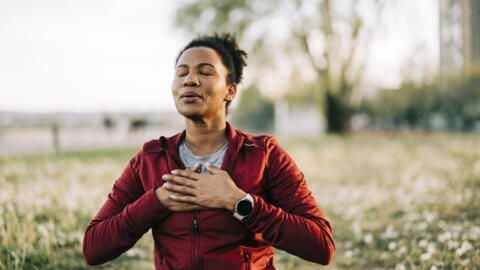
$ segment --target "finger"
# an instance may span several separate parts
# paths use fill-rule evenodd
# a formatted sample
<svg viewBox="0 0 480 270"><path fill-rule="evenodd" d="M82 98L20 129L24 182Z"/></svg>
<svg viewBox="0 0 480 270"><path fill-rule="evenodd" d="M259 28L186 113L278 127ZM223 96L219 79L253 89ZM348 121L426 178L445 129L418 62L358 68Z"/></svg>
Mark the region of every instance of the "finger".
<svg viewBox="0 0 480 270"><path fill-rule="evenodd" d="M186 203L195 204L197 198L192 196L180 196L176 194L171 194L170 197L170 199L178 202L182 202Z"/></svg>
<svg viewBox="0 0 480 270"><path fill-rule="evenodd" d="M176 184L171 182L166 182L164 185L165 187L168 191L175 192L188 195L195 195L193 188L187 186L179 185Z"/></svg>
<svg viewBox="0 0 480 270"><path fill-rule="evenodd" d="M186 170L194 172L199 168L200 168L200 163L197 162L196 164L191 167L187 168L186 169Z"/></svg>
<svg viewBox="0 0 480 270"><path fill-rule="evenodd" d="M213 166L209 165L211 164L206 164L206 168L208 172L209 171L212 174L217 174L222 172L222 170Z"/></svg>
<svg viewBox="0 0 480 270"><path fill-rule="evenodd" d="M166 177L166 181L168 181L168 182L183 186L192 187L190 188L195 188L195 184L194 186L195 180L181 176L172 175L168 175L168 177Z"/></svg>
<svg viewBox="0 0 480 270"><path fill-rule="evenodd" d="M174 175L181 176L189 178L193 180L198 180L201 175L202 174L197 173L194 171L187 169L183 170L173 170L171 173ZM190 167L193 168L195 167Z"/></svg>

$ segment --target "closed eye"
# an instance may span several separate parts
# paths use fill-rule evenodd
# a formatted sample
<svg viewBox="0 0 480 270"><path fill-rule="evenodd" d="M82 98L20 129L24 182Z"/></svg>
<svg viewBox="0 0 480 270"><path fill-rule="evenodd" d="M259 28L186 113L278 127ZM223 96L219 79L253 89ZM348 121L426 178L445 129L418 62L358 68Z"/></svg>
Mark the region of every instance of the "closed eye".
<svg viewBox="0 0 480 270"><path fill-rule="evenodd" d="M182 77L187 75L188 73L188 71L184 70L178 70L176 73L177 76Z"/></svg>

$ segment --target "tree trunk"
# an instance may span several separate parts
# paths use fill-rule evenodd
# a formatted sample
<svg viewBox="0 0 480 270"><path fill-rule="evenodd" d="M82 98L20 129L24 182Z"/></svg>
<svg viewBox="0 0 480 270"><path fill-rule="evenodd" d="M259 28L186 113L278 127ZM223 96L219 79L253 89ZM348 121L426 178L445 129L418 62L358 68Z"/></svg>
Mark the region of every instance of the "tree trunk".
<svg viewBox="0 0 480 270"><path fill-rule="evenodd" d="M336 133L343 134L349 132L350 128L351 108L349 104L343 100L342 96L338 96L327 92L325 102L326 108L327 130L330 133Z"/></svg>

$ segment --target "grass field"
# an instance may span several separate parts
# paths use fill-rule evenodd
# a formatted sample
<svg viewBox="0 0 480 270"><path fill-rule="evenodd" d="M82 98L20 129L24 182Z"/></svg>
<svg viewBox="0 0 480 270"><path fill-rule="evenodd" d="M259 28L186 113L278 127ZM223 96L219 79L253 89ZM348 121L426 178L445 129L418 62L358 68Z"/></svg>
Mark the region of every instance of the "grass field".
<svg viewBox="0 0 480 270"><path fill-rule="evenodd" d="M332 264L326 269L480 269L480 136L456 134L421 134L399 135L364 134L348 137L327 136L322 138L305 140L279 139L280 143L289 152L306 175L309 186L332 226L337 249ZM109 193L113 183L137 149L124 149L6 157L0 158L0 269L79 269L88 268L81 255L83 233L89 221L97 212ZM117 259L96 268L109 269L153 269L153 242L150 234L146 234L133 248ZM277 269L316 269L323 268L277 250L276 265Z"/></svg>

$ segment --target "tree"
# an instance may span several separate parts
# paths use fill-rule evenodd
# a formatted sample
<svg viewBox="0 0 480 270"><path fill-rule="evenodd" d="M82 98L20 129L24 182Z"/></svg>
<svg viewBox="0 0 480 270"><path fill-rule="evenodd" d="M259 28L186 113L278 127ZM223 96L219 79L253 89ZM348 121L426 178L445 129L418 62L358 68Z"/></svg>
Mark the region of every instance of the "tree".
<svg viewBox="0 0 480 270"><path fill-rule="evenodd" d="M220 1L195 0L182 4L177 11L176 24L187 31L199 33L212 32L235 32L247 49L255 55L253 63L257 70L264 70L288 63L291 71L301 70L304 74L313 73L317 89L321 94L318 103L324 110L329 132L342 133L349 131L349 123L353 110L359 103L357 86L362 78L367 56L368 46L372 37L374 21L378 21L384 1L378 0L362 0L339 1L334 6L330 0L226 0ZM367 25L368 18L374 18ZM262 72L254 72L260 76Z"/></svg>
<svg viewBox="0 0 480 270"><path fill-rule="evenodd" d="M273 123L274 106L272 102L264 98L261 94L259 90L255 85L251 85L242 91L242 98L241 98L233 116L233 121L242 128L252 129L252 131L259 131L264 132L272 129Z"/></svg>

